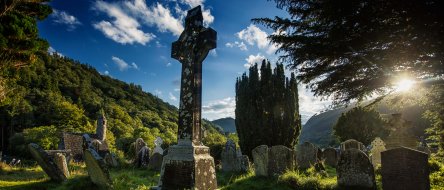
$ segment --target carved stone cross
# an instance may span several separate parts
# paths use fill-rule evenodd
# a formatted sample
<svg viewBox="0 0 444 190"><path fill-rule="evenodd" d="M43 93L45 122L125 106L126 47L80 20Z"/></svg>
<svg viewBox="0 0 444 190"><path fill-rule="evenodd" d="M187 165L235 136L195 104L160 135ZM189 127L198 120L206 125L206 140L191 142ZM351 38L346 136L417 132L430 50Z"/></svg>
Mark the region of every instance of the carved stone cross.
<svg viewBox="0 0 444 190"><path fill-rule="evenodd" d="M171 57L182 63L181 83L178 130L178 145L201 145L201 105L202 83L202 63L208 54L210 50L216 48L216 38L217 34L215 30L203 27L203 18L200 5L199 6L188 11L188 14L185 20L185 29L182 33L177 41L172 43L172 52Z"/></svg>

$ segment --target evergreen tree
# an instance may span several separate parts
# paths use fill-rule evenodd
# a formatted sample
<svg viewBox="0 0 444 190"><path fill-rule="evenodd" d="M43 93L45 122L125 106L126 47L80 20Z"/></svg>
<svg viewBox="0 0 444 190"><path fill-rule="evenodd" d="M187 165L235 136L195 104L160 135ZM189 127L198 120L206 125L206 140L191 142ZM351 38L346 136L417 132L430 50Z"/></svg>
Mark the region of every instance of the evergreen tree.
<svg viewBox="0 0 444 190"><path fill-rule="evenodd" d="M296 79L293 73L290 79L285 77L284 68L283 64L277 64L276 68L272 70L270 62L263 60L260 70L256 64L249 68L249 76L245 72L236 82L236 127L242 152L251 156L251 150L260 145L266 145L270 146L279 145L283 145L291 148L296 144L301 126L301 119L299 113L297 85Z"/></svg>

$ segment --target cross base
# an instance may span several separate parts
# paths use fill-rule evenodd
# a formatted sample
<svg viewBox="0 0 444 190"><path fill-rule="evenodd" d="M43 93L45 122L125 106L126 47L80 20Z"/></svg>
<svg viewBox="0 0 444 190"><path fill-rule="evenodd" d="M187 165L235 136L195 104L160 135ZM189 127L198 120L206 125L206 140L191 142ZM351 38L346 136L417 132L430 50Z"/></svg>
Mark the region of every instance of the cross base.
<svg viewBox="0 0 444 190"><path fill-rule="evenodd" d="M173 145L168 150L168 154L163 159L158 189L166 190L177 189L212 190L216 189L217 187L214 159L210 156L208 147L204 146L189 146Z"/></svg>

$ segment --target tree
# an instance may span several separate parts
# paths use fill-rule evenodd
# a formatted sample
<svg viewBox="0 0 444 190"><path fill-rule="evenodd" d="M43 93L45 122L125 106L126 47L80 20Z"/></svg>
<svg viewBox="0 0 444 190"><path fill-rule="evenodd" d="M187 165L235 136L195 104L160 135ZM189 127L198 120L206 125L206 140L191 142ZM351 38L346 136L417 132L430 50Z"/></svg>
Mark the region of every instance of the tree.
<svg viewBox="0 0 444 190"><path fill-rule="evenodd" d="M0 58L0 68L10 63L15 67L20 67L36 61L37 59L36 53L46 53L49 46L48 42L46 40L39 38L37 24L36 22L44 19L53 12L51 8L48 4L44 4L49 0L3 0L0 4L0 51L1 49Z"/></svg>
<svg viewBox="0 0 444 190"><path fill-rule="evenodd" d="M264 60L259 71L257 64L253 65L249 70L249 77L245 73L236 81L236 107L235 111L236 119L236 130L238 135L240 149L246 154L251 156L251 150L260 145L269 145L267 146L282 145L292 148L296 143L301 127L301 120L299 112L297 85L296 79L293 73L290 79L285 77L284 68L282 64L277 64L273 72L270 63Z"/></svg>
<svg viewBox="0 0 444 190"><path fill-rule="evenodd" d="M275 17L274 19L266 18L253 19L254 22L263 24L275 30L274 34L269 37L272 43L280 45L278 52L284 53L280 57L280 61L289 63L289 67L298 71L298 79L302 82L308 84L317 96L332 96L336 103L347 103L352 100L356 99L360 100L378 93L386 93L397 79L406 75L419 80L427 78L438 77L442 82L444 71L444 19L444 2L439 0L408 1L398 0L368 0L358 1L348 0L339 2L332 0L274 0L279 8L284 9L289 13L290 18Z"/></svg>
<svg viewBox="0 0 444 190"><path fill-rule="evenodd" d="M375 137L379 137L383 138L388 135L388 131L384 127L384 122L380 116L378 112L372 109L368 109L363 107L356 107L342 114L333 128L334 130L334 134L339 138L341 142L345 141L349 139L354 139L363 143L367 145L371 143Z"/></svg>

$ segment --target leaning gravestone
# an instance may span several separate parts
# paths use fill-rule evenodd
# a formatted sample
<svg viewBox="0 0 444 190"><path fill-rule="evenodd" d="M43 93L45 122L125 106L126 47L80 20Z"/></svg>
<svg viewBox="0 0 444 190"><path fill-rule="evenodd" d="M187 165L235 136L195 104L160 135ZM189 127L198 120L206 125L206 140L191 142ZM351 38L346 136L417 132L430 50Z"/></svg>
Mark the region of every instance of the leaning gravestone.
<svg viewBox="0 0 444 190"><path fill-rule="evenodd" d="M239 161L237 162L241 165L239 167L241 172L246 172L250 170L250 163L249 159L247 155L243 155L239 157L238 158Z"/></svg>
<svg viewBox="0 0 444 190"><path fill-rule="evenodd" d="M331 167L335 167L337 166L338 158L338 153L335 149L330 147L331 148L328 148L324 149L323 154L323 159L325 164L331 166Z"/></svg>
<svg viewBox="0 0 444 190"><path fill-rule="evenodd" d="M428 155L425 153L405 147L401 147L388 150L381 153L382 167L381 176L382 174L382 185L383 189L396 190L429 190L430 188L429 172L428 159Z"/></svg>
<svg viewBox="0 0 444 190"><path fill-rule="evenodd" d="M202 139L201 115L202 87L202 63L208 54L210 50L216 48L217 33L213 29L204 27L201 7L197 6L187 12L185 20L185 28L177 41L172 44L172 48L171 57L182 63L180 99L178 126L178 144L169 147L168 153L163 159L162 169L160 173L159 188L164 189L217 189L217 184L214 158L210 156L208 147L202 145Z"/></svg>
<svg viewBox="0 0 444 190"><path fill-rule="evenodd" d="M58 167L63 173L66 177L69 177L70 176L68 168L67 160L64 154L60 153L56 153L54 156L54 161Z"/></svg>
<svg viewBox="0 0 444 190"><path fill-rule="evenodd" d="M299 169L307 169L316 164L317 162L317 157L318 149L316 146L309 142L305 142L302 144L297 145L296 150L296 160L297 164L296 164Z"/></svg>
<svg viewBox="0 0 444 190"><path fill-rule="evenodd" d="M67 166L62 164L66 164L66 159L64 163L58 163L62 166L59 169L57 162L49 155L38 145L34 143L30 143L28 146L30 152L33 157L45 172L51 179L51 180L58 181L64 181L66 180L68 176L68 172L63 170L63 168L67 168ZM56 159L59 160L59 158Z"/></svg>
<svg viewBox="0 0 444 190"><path fill-rule="evenodd" d="M292 170L295 168L294 157L294 151L287 147L282 145L278 145L276 146L272 146L269 151L268 156L269 156L268 163L268 176L273 176L282 174L286 171L288 170Z"/></svg>
<svg viewBox="0 0 444 190"><path fill-rule="evenodd" d="M112 182L110 177L109 172L103 159L94 149L90 148L84 150L84 160L87 168L88 174L90 177L92 182L98 186L104 188L109 188L112 186Z"/></svg>
<svg viewBox="0 0 444 190"><path fill-rule="evenodd" d="M371 160L374 167L381 164L381 152L386 150L384 141L382 141L382 139L378 137L377 137L371 142L372 147L370 151L371 155Z"/></svg>
<svg viewBox="0 0 444 190"><path fill-rule="evenodd" d="M237 168L238 164L238 162L236 150L236 145L232 140L228 140L225 145L225 148L223 149L221 154L222 170L226 172L231 171L238 171L239 168Z"/></svg>
<svg viewBox="0 0 444 190"><path fill-rule="evenodd" d="M255 170L255 175L258 176L267 176L268 174L268 162L269 164L268 146L266 145L260 145L252 150L252 154Z"/></svg>
<svg viewBox="0 0 444 190"><path fill-rule="evenodd" d="M160 171L161 169L162 164L163 160L163 155L159 153L154 153L151 157L148 164L148 169L156 171Z"/></svg>
<svg viewBox="0 0 444 190"><path fill-rule="evenodd" d="M340 148L341 148L341 152L342 152L349 149L353 148L363 151L365 150L365 146L363 145L364 144L358 141L353 139L348 139L350 140L347 140L341 143Z"/></svg>
<svg viewBox="0 0 444 190"><path fill-rule="evenodd" d="M337 167L337 176L338 186L339 186L345 189L349 189L376 190L376 184L374 170L372 165L369 159L365 153L360 150L353 148L341 152Z"/></svg>

